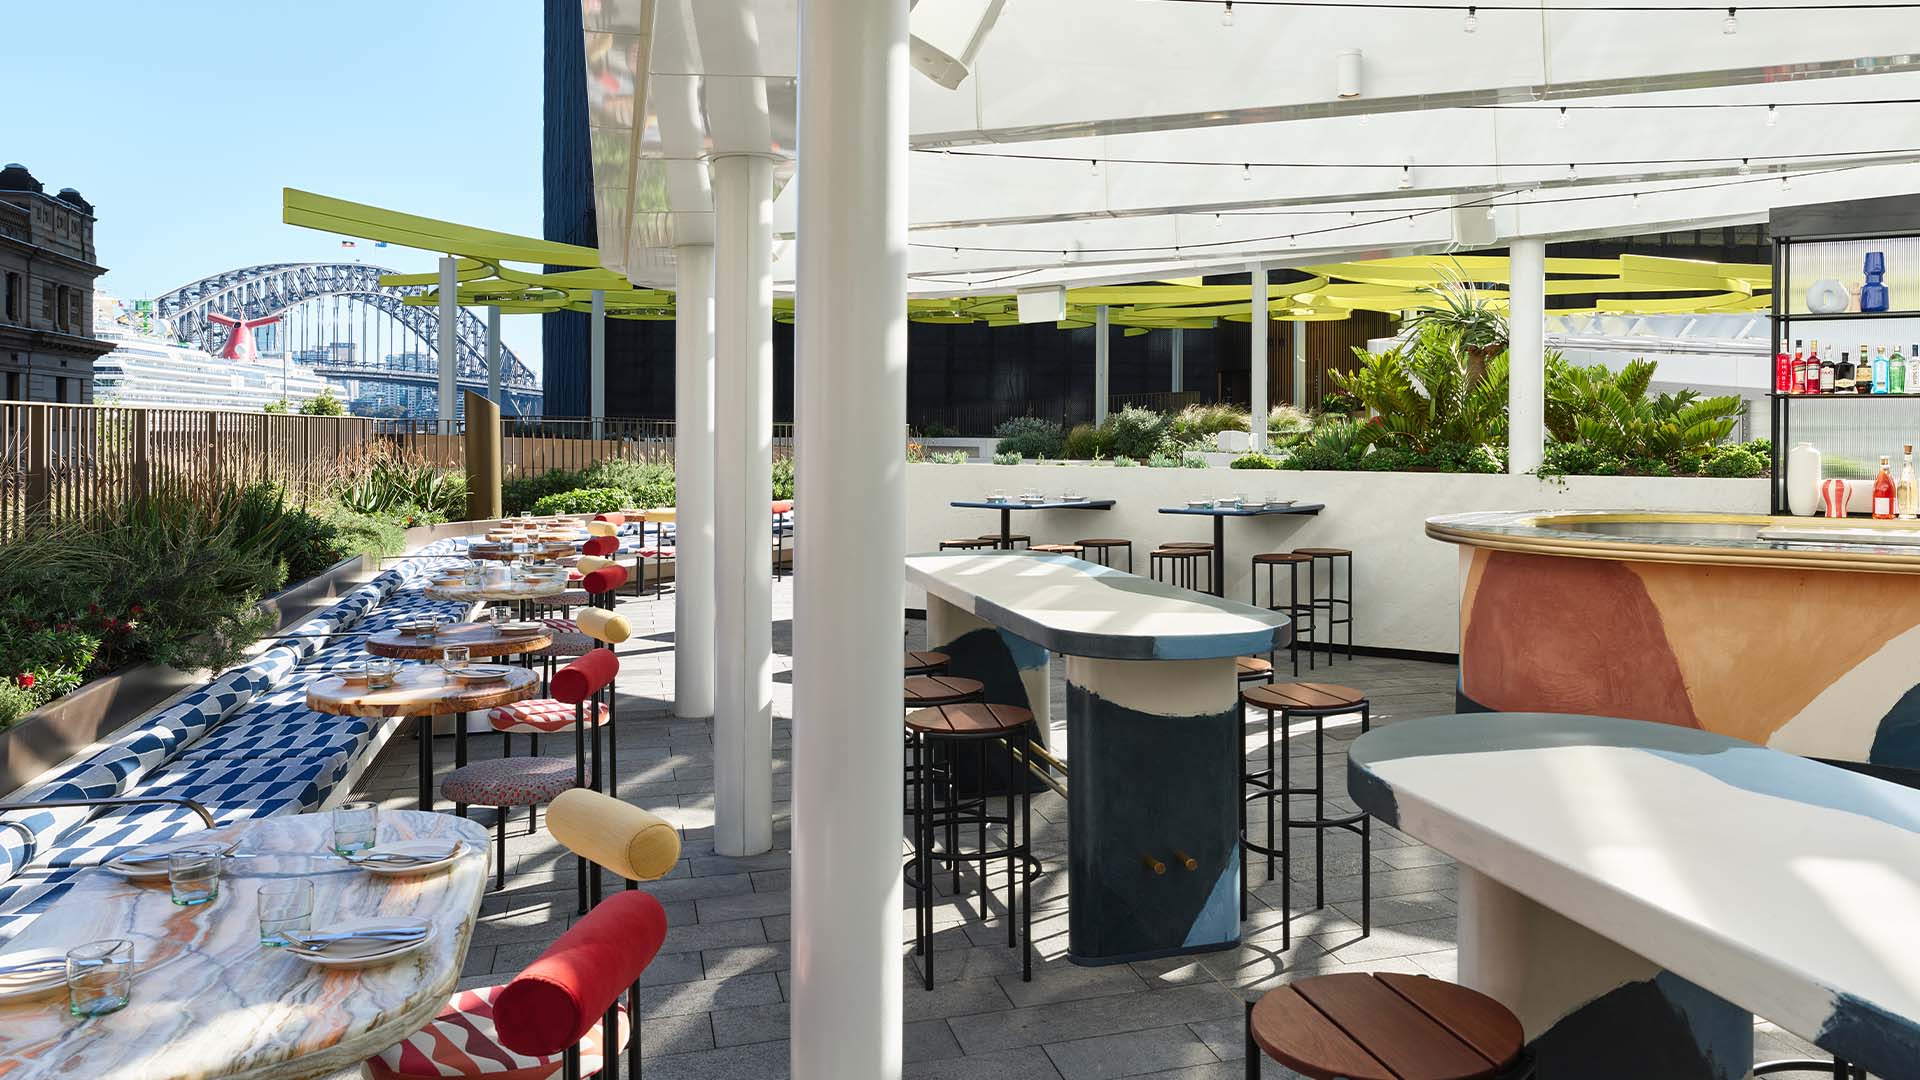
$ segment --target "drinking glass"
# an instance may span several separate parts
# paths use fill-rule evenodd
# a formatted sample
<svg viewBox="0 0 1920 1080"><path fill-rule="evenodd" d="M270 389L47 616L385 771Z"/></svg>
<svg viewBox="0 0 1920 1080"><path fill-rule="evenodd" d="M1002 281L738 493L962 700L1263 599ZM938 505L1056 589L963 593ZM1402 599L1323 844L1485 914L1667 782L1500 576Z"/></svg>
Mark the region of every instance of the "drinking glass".
<svg viewBox="0 0 1920 1080"><path fill-rule="evenodd" d="M378 805L372 802L346 802L331 812L332 850L343 857L375 847L378 825Z"/></svg>
<svg viewBox="0 0 1920 1080"><path fill-rule="evenodd" d="M168 859L168 876L171 903L181 906L196 906L210 902L218 897L222 855L220 848L195 846L174 851Z"/></svg>
<svg viewBox="0 0 1920 1080"><path fill-rule="evenodd" d="M448 645L443 648L441 663L443 670L450 673L464 669L468 666L470 658L470 647L463 645Z"/></svg>
<svg viewBox="0 0 1920 1080"><path fill-rule="evenodd" d="M395 673L394 663L386 658L372 658L363 662L362 668L369 690L387 689L393 685Z"/></svg>
<svg viewBox="0 0 1920 1080"><path fill-rule="evenodd" d="M276 880L263 883L258 890L258 907L261 945L275 947L288 943L283 931L305 932L311 930L314 890L310 880Z"/></svg>
<svg viewBox="0 0 1920 1080"><path fill-rule="evenodd" d="M532 521L533 515L531 511L523 510L518 515L523 525L530 525Z"/></svg>
<svg viewBox="0 0 1920 1080"><path fill-rule="evenodd" d="M1002 502L1006 501L1006 493L1004 489L992 489L988 495L988 501L995 502Z"/></svg>
<svg viewBox="0 0 1920 1080"><path fill-rule="evenodd" d="M134 958L132 941L125 939L108 939L79 946L66 953L66 980L69 991L70 1012L77 1017L94 1017L112 1013L126 1006L130 998Z"/></svg>

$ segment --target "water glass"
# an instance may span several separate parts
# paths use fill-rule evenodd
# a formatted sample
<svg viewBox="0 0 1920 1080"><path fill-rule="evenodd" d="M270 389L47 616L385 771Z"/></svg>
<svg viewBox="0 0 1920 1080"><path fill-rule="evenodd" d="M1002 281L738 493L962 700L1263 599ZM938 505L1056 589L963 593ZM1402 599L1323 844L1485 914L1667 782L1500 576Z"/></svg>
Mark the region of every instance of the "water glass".
<svg viewBox="0 0 1920 1080"><path fill-rule="evenodd" d="M263 883L258 890L258 907L261 945L276 947L287 943L283 931L306 932L311 930L314 890L310 880L276 880Z"/></svg>
<svg viewBox="0 0 1920 1080"><path fill-rule="evenodd" d="M363 662L361 666L369 690L380 690L389 688L393 685L395 676L395 667L392 661L386 658L372 658Z"/></svg>
<svg viewBox="0 0 1920 1080"><path fill-rule="evenodd" d="M370 849L376 845L378 824L378 805L372 802L347 802L331 812L332 850L337 854L346 856Z"/></svg>
<svg viewBox="0 0 1920 1080"><path fill-rule="evenodd" d="M449 645L443 647L441 663L443 670L450 673L464 669L468 666L470 658L470 647L463 645Z"/></svg>
<svg viewBox="0 0 1920 1080"><path fill-rule="evenodd" d="M132 941L125 939L108 939L79 946L66 953L66 980L69 991L70 1012L76 1017L94 1017L113 1013L126 1006L130 998L134 959Z"/></svg>
<svg viewBox="0 0 1920 1080"><path fill-rule="evenodd" d="M522 510L518 515L523 525L531 524L533 516L531 511Z"/></svg>
<svg viewBox="0 0 1920 1080"><path fill-rule="evenodd" d="M171 903L181 906L196 906L210 902L218 896L222 854L218 847L196 847L181 848L172 853L168 861L168 876Z"/></svg>

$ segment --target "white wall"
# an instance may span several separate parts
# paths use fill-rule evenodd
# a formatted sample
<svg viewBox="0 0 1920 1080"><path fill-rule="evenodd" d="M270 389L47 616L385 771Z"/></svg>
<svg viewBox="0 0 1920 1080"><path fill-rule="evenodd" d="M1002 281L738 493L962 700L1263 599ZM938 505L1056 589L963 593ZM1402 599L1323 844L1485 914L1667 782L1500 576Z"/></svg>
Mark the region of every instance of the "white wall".
<svg viewBox="0 0 1920 1080"><path fill-rule="evenodd" d="M1768 480L1662 479L1616 477L1569 477L1564 485L1528 476L1421 473L1385 473L1123 468L1088 465L1031 464L1016 466L916 464L908 467L908 552L934 551L940 540L998 531L999 511L952 508L954 499L981 499L995 487L1015 496L1028 487L1057 496L1069 487L1090 498L1114 498L1112 511L1014 511L1012 531L1030 533L1037 544L1100 536L1132 539L1137 573L1148 573L1147 551L1171 540L1211 541L1211 517L1158 514L1157 509L1195 498L1245 494L1327 504L1317 517L1274 516L1226 519L1227 597L1246 601L1252 554L1308 546L1340 547L1354 550L1356 645L1457 653L1458 548L1426 537L1423 523L1431 516L1490 510L1626 509L1766 513ZM909 588L907 605L924 607L923 594Z"/></svg>

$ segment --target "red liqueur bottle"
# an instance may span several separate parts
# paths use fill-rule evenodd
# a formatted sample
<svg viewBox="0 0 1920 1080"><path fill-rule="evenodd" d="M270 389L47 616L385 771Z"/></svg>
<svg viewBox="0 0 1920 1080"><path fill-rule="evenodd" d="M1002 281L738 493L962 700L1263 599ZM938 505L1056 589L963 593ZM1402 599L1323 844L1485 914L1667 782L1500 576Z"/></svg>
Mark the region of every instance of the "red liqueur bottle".
<svg viewBox="0 0 1920 1080"><path fill-rule="evenodd" d="M1872 498L1872 518L1882 520L1894 518L1895 486L1890 474L1890 456L1882 455L1880 459L1879 470L1874 482Z"/></svg>

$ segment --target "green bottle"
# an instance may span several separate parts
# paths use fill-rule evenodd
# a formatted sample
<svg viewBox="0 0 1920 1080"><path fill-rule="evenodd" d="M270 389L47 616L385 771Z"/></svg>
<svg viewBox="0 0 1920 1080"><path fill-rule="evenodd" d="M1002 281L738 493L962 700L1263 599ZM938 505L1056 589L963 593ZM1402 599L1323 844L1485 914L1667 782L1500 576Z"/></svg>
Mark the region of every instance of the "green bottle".
<svg viewBox="0 0 1920 1080"><path fill-rule="evenodd" d="M1906 364L1896 344L1888 361L1889 365L1888 390L1889 394L1905 394L1905 386Z"/></svg>

